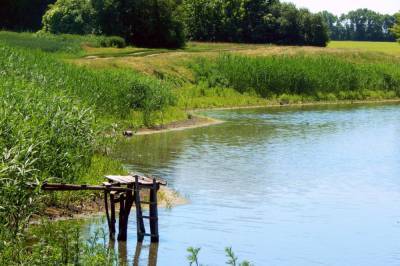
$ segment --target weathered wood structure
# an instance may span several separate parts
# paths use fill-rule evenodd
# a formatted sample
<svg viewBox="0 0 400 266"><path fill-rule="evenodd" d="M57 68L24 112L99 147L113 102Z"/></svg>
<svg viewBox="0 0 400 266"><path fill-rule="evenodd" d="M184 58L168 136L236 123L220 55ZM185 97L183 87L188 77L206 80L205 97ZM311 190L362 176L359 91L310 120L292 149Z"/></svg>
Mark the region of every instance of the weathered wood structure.
<svg viewBox="0 0 400 266"><path fill-rule="evenodd" d="M116 224L117 204L119 204L118 235L117 239L120 241L127 241L128 220L132 208L135 204L137 229L137 238L138 242L142 242L145 236L150 236L152 244L159 242L158 219L158 203L157 194L161 185L166 185L166 181L150 177L137 175L121 176L111 176L106 176L107 181L100 186L77 185L65 184L54 184L44 183L41 189L49 191L66 191L89 190L104 191L104 200L107 219L110 235L114 239L116 232ZM149 205L149 214L144 216L142 206L142 205ZM150 233L146 233L146 229L144 220L149 220L150 228ZM144 197L146 193L140 193L148 190L148 196ZM147 200L142 200L143 197Z"/></svg>

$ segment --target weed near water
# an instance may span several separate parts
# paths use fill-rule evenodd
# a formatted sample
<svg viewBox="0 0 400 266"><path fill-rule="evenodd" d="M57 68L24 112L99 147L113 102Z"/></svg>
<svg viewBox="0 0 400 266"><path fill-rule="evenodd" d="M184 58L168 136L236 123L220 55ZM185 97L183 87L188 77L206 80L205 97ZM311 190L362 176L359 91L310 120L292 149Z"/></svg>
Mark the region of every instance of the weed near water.
<svg viewBox="0 0 400 266"><path fill-rule="evenodd" d="M254 92L263 97L274 98L284 95L297 95L315 100L330 98L341 100L367 99L375 96L391 98L399 96L400 92L400 64L391 62L371 63L357 63L338 57L330 55L310 55L251 57L224 54L213 60L199 58L191 66L195 73L198 82L207 82L209 87L221 86L234 88L241 93Z"/></svg>

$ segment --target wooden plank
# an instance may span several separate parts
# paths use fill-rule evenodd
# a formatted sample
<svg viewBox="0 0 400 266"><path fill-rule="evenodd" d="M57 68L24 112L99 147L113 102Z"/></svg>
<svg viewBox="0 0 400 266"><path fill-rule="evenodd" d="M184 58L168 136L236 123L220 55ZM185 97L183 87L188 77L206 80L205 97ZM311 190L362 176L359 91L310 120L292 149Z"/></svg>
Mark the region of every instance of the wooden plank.
<svg viewBox="0 0 400 266"><path fill-rule="evenodd" d="M134 178L131 176L121 176L109 175L105 177L107 178L107 179L114 182L123 184L134 183Z"/></svg>
<svg viewBox="0 0 400 266"><path fill-rule="evenodd" d="M132 175L124 176L113 175L109 175L105 176L107 179L113 182L124 184L132 184L135 182L135 178L137 177L139 182L139 184L148 185L154 184L153 183L153 178L151 177L143 176L136 174ZM168 183L164 180L156 179L156 182L161 185L165 185Z"/></svg>
<svg viewBox="0 0 400 266"><path fill-rule="evenodd" d="M79 185L67 184L50 184L46 183L41 186L42 190L49 191L79 191L84 190L99 191L103 191L105 190L110 191L123 192L132 191L132 189L122 187L110 186L112 187L100 186Z"/></svg>

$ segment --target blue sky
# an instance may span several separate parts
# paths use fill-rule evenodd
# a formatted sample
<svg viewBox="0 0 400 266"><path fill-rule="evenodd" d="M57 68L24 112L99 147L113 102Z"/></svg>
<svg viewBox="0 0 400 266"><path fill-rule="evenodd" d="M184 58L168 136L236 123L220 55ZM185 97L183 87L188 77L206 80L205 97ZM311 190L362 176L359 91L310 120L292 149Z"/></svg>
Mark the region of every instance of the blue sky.
<svg viewBox="0 0 400 266"><path fill-rule="evenodd" d="M347 13L348 11L353 10L360 8L368 8L378 12L383 13L393 14L400 11L400 0L321 0L281 0L284 2L291 2L295 4L299 7L305 7L309 9L314 12L322 11L323 10L327 10L335 14L339 15L343 13Z"/></svg>

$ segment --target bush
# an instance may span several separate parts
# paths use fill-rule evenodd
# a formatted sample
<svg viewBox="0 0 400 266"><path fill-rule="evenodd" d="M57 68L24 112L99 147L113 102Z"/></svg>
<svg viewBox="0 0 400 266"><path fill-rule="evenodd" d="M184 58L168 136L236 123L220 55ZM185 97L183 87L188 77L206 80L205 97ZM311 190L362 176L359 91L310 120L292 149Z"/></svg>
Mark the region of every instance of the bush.
<svg viewBox="0 0 400 266"><path fill-rule="evenodd" d="M118 36L112 36L110 37L103 37L100 41L100 46L103 47L111 47L122 48L126 47L126 43L124 39Z"/></svg>
<svg viewBox="0 0 400 266"><path fill-rule="evenodd" d="M51 5L47 12L44 14L42 22L44 31L56 34L64 33L73 34L89 34L94 33L96 28L94 24L94 11L91 4L90 0L58 0L55 4Z"/></svg>

